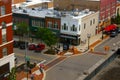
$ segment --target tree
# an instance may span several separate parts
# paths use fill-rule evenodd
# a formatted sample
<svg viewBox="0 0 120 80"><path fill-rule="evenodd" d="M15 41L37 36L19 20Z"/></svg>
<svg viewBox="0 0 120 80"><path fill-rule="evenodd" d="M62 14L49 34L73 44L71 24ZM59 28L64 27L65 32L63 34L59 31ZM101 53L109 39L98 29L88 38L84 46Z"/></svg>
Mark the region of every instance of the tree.
<svg viewBox="0 0 120 80"><path fill-rule="evenodd" d="M51 46L56 44L58 40L56 36L53 32L46 28L39 28L37 32L36 33L38 39L41 39L45 44L46 42L46 45L52 48L53 47Z"/></svg>
<svg viewBox="0 0 120 80"><path fill-rule="evenodd" d="M23 39L23 36L28 34L29 30L29 26L24 22L20 23L19 23L15 26L17 26L16 29L16 31L19 36L20 39L20 35Z"/></svg>
<svg viewBox="0 0 120 80"><path fill-rule="evenodd" d="M8 77L8 80L16 80L16 68L14 66L11 70L11 71Z"/></svg>
<svg viewBox="0 0 120 80"><path fill-rule="evenodd" d="M116 24L120 24L120 16L118 12L117 15L115 19Z"/></svg>

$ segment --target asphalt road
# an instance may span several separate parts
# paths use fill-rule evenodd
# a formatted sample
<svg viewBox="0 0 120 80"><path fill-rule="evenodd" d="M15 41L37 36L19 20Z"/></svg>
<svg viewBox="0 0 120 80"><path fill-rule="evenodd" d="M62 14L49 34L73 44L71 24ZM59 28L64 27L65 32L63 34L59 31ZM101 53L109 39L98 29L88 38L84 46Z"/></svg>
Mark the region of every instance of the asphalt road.
<svg viewBox="0 0 120 80"><path fill-rule="evenodd" d="M86 71L101 59L105 57L103 55L99 55L87 53L87 54L75 56L69 57L64 60L60 63L59 63L51 68L51 69L46 72L46 76L45 80L77 80L75 79L79 78L80 75L83 74L84 71Z"/></svg>
<svg viewBox="0 0 120 80"><path fill-rule="evenodd" d="M16 57L17 57L17 61L18 61L17 65L21 65L20 64L25 62L25 53L30 59L31 64L32 63L37 62L35 63L40 63L41 61L46 60L45 64L54 59L58 56L54 55L43 54L42 52L40 52L36 53L36 52L28 50L26 51L27 50L22 50L18 48L14 48L14 52Z"/></svg>
<svg viewBox="0 0 120 80"><path fill-rule="evenodd" d="M98 52L105 52L104 47L106 46L110 46L110 50L117 48L118 48L119 45L120 47L120 34L117 34L119 35L115 37L111 37L105 41L101 44L97 46L94 50ZM119 43L119 44L118 45L118 43ZM114 44L115 44L115 45L114 46Z"/></svg>
<svg viewBox="0 0 120 80"><path fill-rule="evenodd" d="M79 55L66 58L66 59L59 63L54 66L48 70L46 72L46 76L45 80L78 80L80 76L81 75L85 72L83 71L86 71L96 64L96 63L102 59L104 59L108 56L104 55L96 54L87 53L83 55ZM110 46L110 50L111 50L117 47L117 45L115 46L113 46L114 42L115 44L118 43L120 40L120 34L114 38L109 38L109 39L105 41L101 44L95 48L95 51L99 52L103 52L101 53L105 52L104 50L104 46Z"/></svg>

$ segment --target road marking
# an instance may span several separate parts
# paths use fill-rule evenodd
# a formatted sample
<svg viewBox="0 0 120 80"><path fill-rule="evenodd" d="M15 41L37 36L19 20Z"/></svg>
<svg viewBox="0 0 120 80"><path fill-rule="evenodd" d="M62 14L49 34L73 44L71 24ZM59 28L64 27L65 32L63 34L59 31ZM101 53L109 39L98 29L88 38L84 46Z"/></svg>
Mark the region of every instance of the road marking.
<svg viewBox="0 0 120 80"><path fill-rule="evenodd" d="M32 59L40 61L45 60L41 58L42 57L38 58L33 56L30 56L28 55L30 59ZM20 54L14 54L17 56L22 57L26 57L24 56L26 55L22 54L18 53Z"/></svg>
<svg viewBox="0 0 120 80"><path fill-rule="evenodd" d="M45 65L44 69L46 72L55 66L59 64L64 61L67 57L58 57L58 58L51 62Z"/></svg>

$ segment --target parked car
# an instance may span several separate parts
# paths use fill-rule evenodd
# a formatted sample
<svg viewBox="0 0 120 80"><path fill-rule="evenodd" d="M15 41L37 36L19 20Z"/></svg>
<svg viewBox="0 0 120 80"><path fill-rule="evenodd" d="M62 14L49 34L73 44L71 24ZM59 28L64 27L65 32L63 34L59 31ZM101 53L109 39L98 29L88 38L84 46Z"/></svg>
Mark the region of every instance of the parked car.
<svg viewBox="0 0 120 80"><path fill-rule="evenodd" d="M16 48L20 47L19 46L19 41L14 41L13 43L13 47Z"/></svg>
<svg viewBox="0 0 120 80"><path fill-rule="evenodd" d="M45 50L45 45L43 44L38 44L35 49L35 52L41 52L44 48Z"/></svg>
<svg viewBox="0 0 120 80"><path fill-rule="evenodd" d="M29 44L28 47L29 50L35 50L36 46L35 44Z"/></svg>
<svg viewBox="0 0 120 80"><path fill-rule="evenodd" d="M114 37L118 35L116 34L118 34L116 30L112 31L111 30L110 37Z"/></svg>
<svg viewBox="0 0 120 80"><path fill-rule="evenodd" d="M19 48L22 49L26 49L28 46L28 42L20 41L19 44Z"/></svg>
<svg viewBox="0 0 120 80"><path fill-rule="evenodd" d="M120 33L120 27L118 27L117 30L118 33Z"/></svg>

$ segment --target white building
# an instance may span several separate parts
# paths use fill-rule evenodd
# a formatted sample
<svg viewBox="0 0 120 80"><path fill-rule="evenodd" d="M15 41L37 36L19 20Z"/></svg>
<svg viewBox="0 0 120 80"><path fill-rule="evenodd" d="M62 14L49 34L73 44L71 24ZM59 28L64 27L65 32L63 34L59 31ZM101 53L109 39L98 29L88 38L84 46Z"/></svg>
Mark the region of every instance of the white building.
<svg viewBox="0 0 120 80"><path fill-rule="evenodd" d="M62 14L65 16L61 17L61 29L60 34L61 32L61 37L62 41L66 43L66 42L70 44L78 45L82 42L85 42L87 40L87 36L89 33L92 37L93 36L97 34L98 20L99 16L99 12L97 12L89 11L88 9L81 11L79 11L81 12L77 11L70 13L72 14L65 12Z"/></svg>

